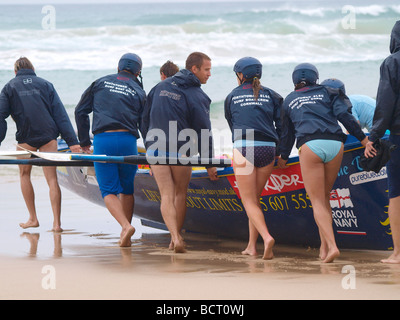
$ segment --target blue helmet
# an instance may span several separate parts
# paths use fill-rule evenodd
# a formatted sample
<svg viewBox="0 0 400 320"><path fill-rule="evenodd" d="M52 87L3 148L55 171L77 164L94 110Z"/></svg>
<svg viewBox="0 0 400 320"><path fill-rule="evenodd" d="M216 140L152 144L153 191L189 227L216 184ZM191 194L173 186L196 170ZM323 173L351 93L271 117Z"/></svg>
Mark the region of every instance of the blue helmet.
<svg viewBox="0 0 400 320"><path fill-rule="evenodd" d="M319 74L317 68L313 65L309 63L301 63L295 67L293 72L292 77L293 82L295 85L303 81L309 84L316 84L316 83L319 78Z"/></svg>
<svg viewBox="0 0 400 320"><path fill-rule="evenodd" d="M139 74L141 72L142 66L142 62L141 58L137 55L133 53L125 53L120 59L118 64L118 68L120 71L125 70L130 72L135 75Z"/></svg>
<svg viewBox="0 0 400 320"><path fill-rule="evenodd" d="M336 88L342 90L345 95L345 86L343 82L341 80L333 78L329 78L331 79L327 79L322 82L321 85L327 86L332 88Z"/></svg>
<svg viewBox="0 0 400 320"><path fill-rule="evenodd" d="M246 57L239 59L234 66L233 71L236 73L242 73L245 79L250 79L255 77L260 78L261 78L262 74L262 66L261 62L257 59L252 57Z"/></svg>

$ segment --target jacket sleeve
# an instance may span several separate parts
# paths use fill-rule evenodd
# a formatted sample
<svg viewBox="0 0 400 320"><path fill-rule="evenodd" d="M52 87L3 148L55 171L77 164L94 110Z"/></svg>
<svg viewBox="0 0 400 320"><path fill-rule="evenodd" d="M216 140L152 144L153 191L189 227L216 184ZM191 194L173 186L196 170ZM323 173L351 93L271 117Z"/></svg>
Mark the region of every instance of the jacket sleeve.
<svg viewBox="0 0 400 320"><path fill-rule="evenodd" d="M279 94L275 92L271 92L273 103L274 101L274 111L273 118L276 131L278 135L278 141L276 149L276 154L280 156L280 140L282 133L282 119L281 114L283 103L283 99Z"/></svg>
<svg viewBox="0 0 400 320"><path fill-rule="evenodd" d="M7 124L6 119L10 114L10 109L8 97L6 93L6 87L4 87L0 95L0 144L5 139L7 128Z"/></svg>
<svg viewBox="0 0 400 320"><path fill-rule="evenodd" d="M198 138L198 142L199 152L202 158L210 158L214 156L213 139L211 132L210 109L210 102L208 97L203 97L199 95L194 95L193 99L189 103L190 107L190 111L192 122L192 128L196 131ZM207 142L201 138L208 138ZM201 130L206 129L205 132Z"/></svg>
<svg viewBox="0 0 400 320"><path fill-rule="evenodd" d="M81 98L78 104L75 109L75 119L78 131L78 136L80 143L81 147L90 146L91 144L89 131L90 129L90 122L89 115L93 110L93 88L96 82L93 82L91 86L87 89L86 89Z"/></svg>
<svg viewBox="0 0 400 320"><path fill-rule="evenodd" d="M399 96L400 80L398 76L399 72L399 67L394 59L386 59L382 64L380 68L380 80L377 93L376 106L373 121L373 126L371 130L369 139L373 142L382 137L387 129L390 129L390 127L396 108L400 102L398 96Z"/></svg>
<svg viewBox="0 0 400 320"><path fill-rule="evenodd" d="M282 105L281 110L281 129L282 127L279 145L279 152L281 156L281 158L287 160L289 157L292 149L295 142L295 131L294 126L288 114L288 110L286 110L286 104L285 101Z"/></svg>
<svg viewBox="0 0 400 320"><path fill-rule="evenodd" d="M224 104L224 109L225 119L226 119L231 130L232 131L233 124L232 121L232 117L230 107L230 105L232 97L230 93L226 98Z"/></svg>
<svg viewBox="0 0 400 320"><path fill-rule="evenodd" d="M77 145L78 141L74 130L68 115L62 102L53 86L51 85L51 91L50 95L51 103L52 109L51 107L52 116L55 122L62 137L66 142L68 146Z"/></svg>
<svg viewBox="0 0 400 320"><path fill-rule="evenodd" d="M350 134L356 137L361 142L365 137L365 135L361 128L359 124L351 112L352 105L348 97L344 93L344 92L338 89L326 88L331 95L333 111L339 122L341 122Z"/></svg>
<svg viewBox="0 0 400 320"><path fill-rule="evenodd" d="M146 98L142 115L140 127L140 131L142 135L144 142L146 141L147 131L148 133L150 122L150 114L151 106L153 99L154 91L154 87L149 93Z"/></svg>

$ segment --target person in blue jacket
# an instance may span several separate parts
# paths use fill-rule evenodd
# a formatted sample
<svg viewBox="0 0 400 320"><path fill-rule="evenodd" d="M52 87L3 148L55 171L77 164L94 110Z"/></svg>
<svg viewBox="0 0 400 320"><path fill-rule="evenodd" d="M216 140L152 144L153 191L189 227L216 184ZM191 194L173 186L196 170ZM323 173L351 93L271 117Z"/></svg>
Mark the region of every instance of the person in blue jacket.
<svg viewBox="0 0 400 320"><path fill-rule="evenodd" d="M384 135L386 130L390 130L389 140L398 147L391 153L391 157L386 165L389 195L389 209L388 209L394 249L392 254L386 259L380 261L384 263L391 263L400 264L400 20L395 23L391 33L390 48L390 54L382 63L380 69L380 79L377 94L377 104L373 121L373 126L370 133L369 140L366 146L365 153L365 157L373 157L376 153L373 143Z"/></svg>
<svg viewBox="0 0 400 320"><path fill-rule="evenodd" d="M146 154L160 158L167 156L179 157L186 156L194 156L198 154L203 158L213 157L213 144L211 132L211 125L209 113L211 100L201 88L201 84L205 84L211 74L211 60L206 54L199 52L193 52L187 58L185 67L174 75L160 82L149 92L146 103L146 108L143 118L143 134L145 138ZM181 232L186 214L186 202L187 190L191 177L192 168L188 165L184 166L176 165L158 165L154 163L151 168L161 195L161 212L165 223L171 235L170 249L178 253L186 252L184 241ZM211 180L217 180L217 171L215 167L211 167L206 169Z"/></svg>
<svg viewBox="0 0 400 320"><path fill-rule="evenodd" d="M241 199L249 219L249 241L247 247L241 254L256 255L256 244L259 233L262 237L264 242L264 250L263 259L273 259L272 249L275 241L269 232L261 209L259 200L262 192L270 176L274 166L277 145L279 141L281 128L280 111L283 99L278 93L261 85L260 80L262 73L262 65L260 61L252 57L245 57L238 60L233 69L237 78L238 86L227 97L225 101L225 115L232 133L233 149L233 167Z"/></svg>
<svg viewBox="0 0 400 320"><path fill-rule="evenodd" d="M81 146L84 152L90 152L91 141L89 132L90 126L89 114L93 112L92 132L94 136L93 141L93 153L114 156L137 155L137 140L140 136L139 132L143 109L145 104L146 95L137 77L141 76L142 62L138 55L131 53L126 53L120 59L118 65L118 73L105 76L95 80L83 94L75 110L75 117ZM136 229L131 225L134 206L134 179L137 169L137 165L109 163L102 163L94 162L95 170L102 196L106 206L112 215L122 227L119 244L122 248L131 245L131 238Z"/></svg>
<svg viewBox="0 0 400 320"><path fill-rule="evenodd" d="M292 78L296 89L285 98L282 111L283 115L282 130L280 149L281 156L278 160L278 166L284 169L296 138L296 146L299 150L299 159L304 185L311 202L316 223L318 227L321 240L320 255L321 260L326 263L332 262L340 253L335 240L332 223L332 213L330 205L330 193L337 176L342 161L344 145L347 137L339 125L338 121L365 146L368 140L351 112L351 105L345 102L348 100L342 91L317 84L319 76L318 70L313 64L303 63L295 67Z"/></svg>
<svg viewBox="0 0 400 320"><path fill-rule="evenodd" d="M46 80L36 76L34 68L28 58L22 57L14 63L15 78L9 81L2 90L0 96L0 143L5 139L7 128L6 118L11 115L16 124L17 130L16 134L17 150L21 147L32 151L51 152L56 152L58 147L56 139L60 134L69 146L72 152L80 152L79 144L68 115L53 85ZM31 175L32 165L19 165L21 189L30 217L26 223L20 223L21 228L38 227L39 223L36 212L34 190L31 181ZM61 191L57 180L56 167L43 167L43 171L50 190L50 199L54 217L52 230L56 232L62 232L61 223Z"/></svg>

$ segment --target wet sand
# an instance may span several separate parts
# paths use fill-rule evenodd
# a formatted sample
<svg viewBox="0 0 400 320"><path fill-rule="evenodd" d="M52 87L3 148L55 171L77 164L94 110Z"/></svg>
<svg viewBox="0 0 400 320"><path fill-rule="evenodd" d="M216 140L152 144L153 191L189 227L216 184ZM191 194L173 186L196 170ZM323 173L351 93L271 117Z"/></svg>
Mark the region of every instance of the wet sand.
<svg viewBox="0 0 400 320"><path fill-rule="evenodd" d="M377 251L342 250L340 258L331 264L323 264L318 261L318 251L311 248L277 245L274 249L275 259L268 261L261 260L261 255L257 257L242 256L240 253L247 243L203 236L186 234L187 254L175 254L167 249L169 238L168 234L143 227L136 220L134 225L137 229L131 248L118 248L120 227L105 209L80 198L67 190L63 189L63 203L62 226L65 231L60 234L51 233L52 221L47 185L43 177L39 175L33 180L36 190L36 203L40 224L39 228L23 230L18 224L27 220L27 213L16 177L0 176L1 211L0 216L0 299L92 299L177 300L211 300L322 299L400 299L400 265L384 265L378 261L388 256L389 252ZM261 243L258 252L262 253Z"/></svg>

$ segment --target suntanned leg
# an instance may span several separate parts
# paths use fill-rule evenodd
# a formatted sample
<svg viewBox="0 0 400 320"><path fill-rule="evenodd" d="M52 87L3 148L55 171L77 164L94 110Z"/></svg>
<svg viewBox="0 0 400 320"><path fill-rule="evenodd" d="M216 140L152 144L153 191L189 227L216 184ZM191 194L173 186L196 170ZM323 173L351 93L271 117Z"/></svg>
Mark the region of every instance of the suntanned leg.
<svg viewBox="0 0 400 320"><path fill-rule="evenodd" d="M331 224L333 223L332 214L332 209L330 203L330 194L337 177L342 161L343 157L343 144L341 149L335 158L329 162L325 164L325 202L327 210L330 212L329 218L330 217ZM321 259L325 262L329 262L336 257L335 249L333 252L333 256L329 256L329 249L327 244L325 240L326 248L323 257L321 254Z"/></svg>
<svg viewBox="0 0 400 320"><path fill-rule="evenodd" d="M275 241L269 232L260 205L260 197L262 190L272 171L273 167L273 162L271 165L261 168L252 168L255 170L248 170L247 174L238 174L241 172L246 173L246 170L238 170L243 168L243 164L248 166L252 164L243 162L244 158L238 151L234 155L234 166L236 181L238 185L242 202L251 223L250 228L253 225L264 240L264 252L263 259L272 259L273 255L272 248L275 242ZM249 242L252 240L251 247L246 248L250 251L255 251L254 239L249 238ZM255 237L254 230L250 230L250 235Z"/></svg>
<svg viewBox="0 0 400 320"><path fill-rule="evenodd" d="M327 206L327 193L331 191L326 190L326 181L329 180L335 166L332 164L325 169L325 165L318 156L311 151L306 145L303 145L300 153L300 163L303 181L313 207L314 218L318 226L321 239L322 247L326 247L325 252L320 255L324 257L323 262L332 262L340 253L337 247L333 231L332 220L332 212ZM326 170L330 171L328 180L326 176ZM325 182L322 185L321 182Z"/></svg>
<svg viewBox="0 0 400 320"><path fill-rule="evenodd" d="M247 246L240 254L254 256L258 255L256 246L259 234L256 227L253 224L249 218L248 224L249 230L249 240Z"/></svg>
<svg viewBox="0 0 400 320"><path fill-rule="evenodd" d="M113 194L109 194L104 197L104 201L108 210L111 214L117 221L121 225L122 229L120 236L120 240L119 245L122 247L129 247L131 244L131 238L135 231L135 229L128 220L121 201L118 196Z"/></svg>
<svg viewBox="0 0 400 320"><path fill-rule="evenodd" d="M175 199L176 189L172 173L170 166L152 165L151 168L159 189L161 197L161 203L160 208L163 219L171 235L171 239L176 253L181 253L185 252L185 247L183 239L180 233L178 222L178 216L177 211L175 207Z"/></svg>
<svg viewBox="0 0 400 320"><path fill-rule="evenodd" d="M61 190L58 183L57 175L56 171L56 167L43 167L43 171L49 188L49 195L52 209L53 213L53 226L52 231L57 232L62 232L63 230L61 227ZM44 152L57 152L57 141L53 140L48 143L40 148L39 147L39 151Z"/></svg>
<svg viewBox="0 0 400 320"><path fill-rule="evenodd" d="M392 236L394 246L394 250L390 257L386 259L381 260L382 263L395 264L400 264L400 196L393 198L389 199L389 217Z"/></svg>
<svg viewBox="0 0 400 320"><path fill-rule="evenodd" d="M27 208L29 213L29 217L26 223L19 223L20 227L24 229L34 227L39 227L39 222L37 218L36 210L35 205L35 196L33 186L31 180L31 174L32 166L26 165L19 165L20 183L21 191ZM20 146L24 148L29 150L36 151L36 149L26 144L20 144ZM22 150L18 147L17 145L17 150Z"/></svg>
<svg viewBox="0 0 400 320"><path fill-rule="evenodd" d="M175 199L174 203L177 215L177 224L179 233L181 234L184 223L186 215L187 208L186 204L187 196L187 191L191 178L192 170L192 166L171 166L171 171L175 186ZM174 248L173 242L172 247Z"/></svg>
<svg viewBox="0 0 400 320"><path fill-rule="evenodd" d="M120 199L126 218L131 224L132 220L134 209L134 195L132 194L120 194Z"/></svg>

